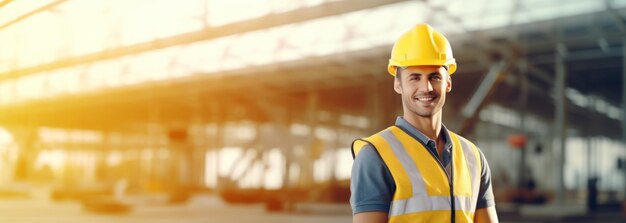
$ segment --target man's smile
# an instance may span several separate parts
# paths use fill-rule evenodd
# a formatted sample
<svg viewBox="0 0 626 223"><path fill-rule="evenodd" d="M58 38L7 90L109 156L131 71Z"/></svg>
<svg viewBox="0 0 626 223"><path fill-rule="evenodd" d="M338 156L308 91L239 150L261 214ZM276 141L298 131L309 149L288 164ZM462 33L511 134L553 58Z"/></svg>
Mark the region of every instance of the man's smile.
<svg viewBox="0 0 626 223"><path fill-rule="evenodd" d="M437 97L433 95L425 95L423 96L418 96L414 97L414 99L421 103L430 104L434 102Z"/></svg>

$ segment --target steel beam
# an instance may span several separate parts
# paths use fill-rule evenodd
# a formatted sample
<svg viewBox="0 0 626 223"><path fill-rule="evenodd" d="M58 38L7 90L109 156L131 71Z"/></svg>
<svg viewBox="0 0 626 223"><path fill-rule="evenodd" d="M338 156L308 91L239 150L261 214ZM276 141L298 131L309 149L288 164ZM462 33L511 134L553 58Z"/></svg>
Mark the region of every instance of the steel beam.
<svg viewBox="0 0 626 223"><path fill-rule="evenodd" d="M523 134L528 136L525 123L527 115L528 88L527 61L523 60L525 61L520 65L519 74L520 81L519 82L520 94L518 99L519 101L518 109L520 120L519 131ZM527 147L525 144L520 150L521 155L520 159L519 180L518 185L522 187L526 187L526 181L528 178L526 168L527 151Z"/></svg>
<svg viewBox="0 0 626 223"><path fill-rule="evenodd" d="M557 153L557 175L556 199L557 205L563 206L565 203L564 169L564 163L566 143L566 96L565 98L566 80L567 76L564 58L565 54L564 46L560 44L557 44L555 58L555 69L556 73L555 82L555 107L556 105L555 114L555 138Z"/></svg>
<svg viewBox="0 0 626 223"><path fill-rule="evenodd" d="M478 88L462 111L463 116L467 118L471 117L475 114L479 107L484 101L488 94L495 86L499 76L505 66L505 62L501 61L497 63L493 64L483 80L480 84Z"/></svg>
<svg viewBox="0 0 626 223"><path fill-rule="evenodd" d="M1 1L0 4L0 8L4 7L4 6L13 1L14 0L3 0L5 1Z"/></svg>
<svg viewBox="0 0 626 223"><path fill-rule="evenodd" d="M611 2L610 0L605 0L606 11L611 15L616 22L619 28L622 33L626 33L626 25L624 21L618 12L612 7Z"/></svg>
<svg viewBox="0 0 626 223"><path fill-rule="evenodd" d="M307 100L306 104L308 120L308 125L310 129L309 141L310 143L309 151L306 156L302 159L299 160L304 163L299 164L306 173L306 178L300 178L299 181L301 182L303 181L310 185L315 184L313 174L315 172L314 165L315 159L311 156L311 152L320 148L313 149L316 145L316 136L315 132L319 124L319 116L318 118L320 103L320 97L318 93L314 91L309 91L307 94ZM284 169L289 171L289 167ZM284 174L289 175L288 171ZM316 151L320 153L323 151Z"/></svg>
<svg viewBox="0 0 626 223"><path fill-rule="evenodd" d="M63 3L68 0L58 0L56 1L55 1L40 7L20 16L2 25L0 25L0 30L4 29L19 22L39 13L52 9ZM0 7L1 7L11 2L11 0L10 0L5 1L0 3Z"/></svg>
<svg viewBox="0 0 626 223"><path fill-rule="evenodd" d="M497 86L506 74L507 70L509 66L506 61L500 61L493 64L479 85L477 90L474 92L469 101L462 109L461 113L464 118L460 124L459 132L463 135L468 135L471 130L472 130L481 109L488 101L488 100L495 90Z"/></svg>
<svg viewBox="0 0 626 223"><path fill-rule="evenodd" d="M570 52L569 51L564 60L569 62L582 61L594 59L612 58L621 56L622 51L624 50L623 47L610 47L604 50L599 48L598 49L582 50ZM550 64L556 61L553 56L549 55L543 56L533 56L533 64L539 65L540 64Z"/></svg>
<svg viewBox="0 0 626 223"><path fill-rule="evenodd" d="M626 39L625 37L622 41L622 104L622 118L621 122L622 130L622 143L626 145ZM624 177L625 181L626 181L626 176ZM625 170L624 169L626 175L626 168ZM624 190L626 193L626 188ZM626 186L626 182L624 185Z"/></svg>
<svg viewBox="0 0 626 223"><path fill-rule="evenodd" d="M293 23L302 22L318 18L344 14L355 11L367 9L404 1L406 0L343 0L341 1L333 1L316 6L302 8L282 13L272 14L258 18L243 21L216 27L208 27L199 31L190 32L155 40L101 51L84 55L63 58L52 62L0 73L0 80L12 79L35 73L63 68L116 58L129 55L133 55L174 46L182 45L200 41L209 40L231 35L272 28Z"/></svg>

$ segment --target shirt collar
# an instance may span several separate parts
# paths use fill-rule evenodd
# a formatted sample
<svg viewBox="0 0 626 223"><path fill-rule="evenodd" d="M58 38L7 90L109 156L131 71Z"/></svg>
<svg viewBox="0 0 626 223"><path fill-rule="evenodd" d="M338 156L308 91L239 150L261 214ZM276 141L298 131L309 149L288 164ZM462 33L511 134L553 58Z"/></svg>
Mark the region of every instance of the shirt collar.
<svg viewBox="0 0 626 223"><path fill-rule="evenodd" d="M407 121L402 117L400 115L396 120L395 125L405 130L409 134L420 141L423 145L427 145L429 141L433 141L430 139ZM442 126L440 134L443 134L445 142L444 149L448 150L452 148L452 142L449 135L447 128L442 123Z"/></svg>

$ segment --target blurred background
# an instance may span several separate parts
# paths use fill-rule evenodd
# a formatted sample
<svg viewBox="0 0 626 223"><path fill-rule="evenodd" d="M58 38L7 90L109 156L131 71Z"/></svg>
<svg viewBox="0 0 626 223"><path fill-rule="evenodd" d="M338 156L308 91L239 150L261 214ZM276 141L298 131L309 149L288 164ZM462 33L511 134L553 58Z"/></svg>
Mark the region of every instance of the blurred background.
<svg viewBox="0 0 626 223"><path fill-rule="evenodd" d="M626 88L626 0L432 0L414 1L392 0L176 0L0 0L0 222L277 222L351 222L349 182L352 162L350 146L354 139L370 135L390 125L401 112L401 100L392 88L393 79L385 71L393 41L417 23L427 22L446 35L451 42L458 67L444 112L445 125L479 145L490 163L500 222L626 222Z"/></svg>

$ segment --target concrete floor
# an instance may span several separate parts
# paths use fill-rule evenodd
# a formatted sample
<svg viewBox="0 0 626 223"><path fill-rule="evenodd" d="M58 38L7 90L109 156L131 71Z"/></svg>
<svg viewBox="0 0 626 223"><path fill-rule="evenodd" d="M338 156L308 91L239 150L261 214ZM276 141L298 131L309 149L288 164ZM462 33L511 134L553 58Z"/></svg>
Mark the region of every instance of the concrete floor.
<svg viewBox="0 0 626 223"><path fill-rule="evenodd" d="M209 223L213 222L246 223L317 223L321 222L328 223L347 223L353 221L348 204L306 206L306 210L317 210L315 214L311 213L267 213L262 205L228 205L215 197L203 196L194 198L189 203L178 205L157 205L151 204L135 205L130 212L123 214L102 214L86 211L79 202L54 202L44 199L0 200L0 222L21 223L57 222L70 223L109 223L113 222L126 223L140 223L144 222L157 223ZM500 222L507 223L559 223L563 222L574 223L611 223L626 222L626 217L616 212L602 212L598 213L572 217L524 216L513 213L499 213Z"/></svg>
<svg viewBox="0 0 626 223"><path fill-rule="evenodd" d="M83 209L81 204L74 202L54 202L43 200L0 200L0 222L23 223L55 222L74 223L109 223L113 222L126 223L140 223L144 222L167 223L200 223L221 222L243 223L247 222L256 223L313 223L326 222L330 223L351 222L351 214L327 214L323 215L274 213L266 213L262 205L224 205L201 202L196 202L180 205L143 205L134 207L129 213L121 214L101 214L89 212Z"/></svg>

